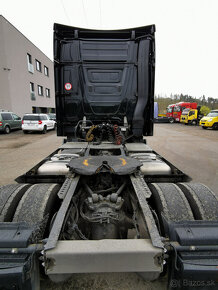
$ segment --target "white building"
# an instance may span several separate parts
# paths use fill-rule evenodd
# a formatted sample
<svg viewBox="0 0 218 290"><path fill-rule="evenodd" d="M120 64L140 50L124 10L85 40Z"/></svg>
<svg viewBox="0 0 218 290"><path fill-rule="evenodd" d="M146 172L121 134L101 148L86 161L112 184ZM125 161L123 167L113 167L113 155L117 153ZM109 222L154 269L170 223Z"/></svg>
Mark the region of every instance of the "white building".
<svg viewBox="0 0 218 290"><path fill-rule="evenodd" d="M40 112L46 113L46 112L55 112L54 72L53 71L53 62L30 41L9 22L4 17L0 15L0 109L12 111L22 117L25 113Z"/></svg>

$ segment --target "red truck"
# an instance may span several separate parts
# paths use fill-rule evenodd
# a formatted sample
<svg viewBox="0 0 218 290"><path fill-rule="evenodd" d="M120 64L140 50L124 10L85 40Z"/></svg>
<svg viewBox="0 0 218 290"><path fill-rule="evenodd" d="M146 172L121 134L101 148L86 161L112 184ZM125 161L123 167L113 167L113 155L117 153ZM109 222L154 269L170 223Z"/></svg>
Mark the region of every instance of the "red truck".
<svg viewBox="0 0 218 290"><path fill-rule="evenodd" d="M169 118L169 122L172 123L174 122L173 116L174 108L176 104L170 104L166 109L166 117Z"/></svg>
<svg viewBox="0 0 218 290"><path fill-rule="evenodd" d="M193 109L197 109L197 103L183 102L178 102L180 103L176 103L174 107L173 106L172 118L171 122L173 123L174 122L180 122L180 118L183 110L187 108Z"/></svg>

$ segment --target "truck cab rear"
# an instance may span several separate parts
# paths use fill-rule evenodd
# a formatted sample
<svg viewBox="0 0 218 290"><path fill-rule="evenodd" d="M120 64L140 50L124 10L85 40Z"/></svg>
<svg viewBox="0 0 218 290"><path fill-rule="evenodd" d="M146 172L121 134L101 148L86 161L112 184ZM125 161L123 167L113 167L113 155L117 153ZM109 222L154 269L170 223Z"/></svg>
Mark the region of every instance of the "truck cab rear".
<svg viewBox="0 0 218 290"><path fill-rule="evenodd" d="M183 289L183 282L200 281L203 286L196 289L213 289L203 282L212 280L216 289L218 254L218 196L207 187L201 184L188 182L190 178L146 144L144 137L153 134L155 52L155 26L151 26L115 31L97 31L55 24L54 29L54 52L57 128L57 135L66 137L59 148L24 174L16 179L17 184L0 187L0 199L2 203L0 210L0 288L11 289L15 286L19 289L38 289L40 271L54 281L59 282L65 280L75 273L128 272L138 273L146 280L154 280L167 273L170 288L174 288L174 281L179 289Z"/></svg>

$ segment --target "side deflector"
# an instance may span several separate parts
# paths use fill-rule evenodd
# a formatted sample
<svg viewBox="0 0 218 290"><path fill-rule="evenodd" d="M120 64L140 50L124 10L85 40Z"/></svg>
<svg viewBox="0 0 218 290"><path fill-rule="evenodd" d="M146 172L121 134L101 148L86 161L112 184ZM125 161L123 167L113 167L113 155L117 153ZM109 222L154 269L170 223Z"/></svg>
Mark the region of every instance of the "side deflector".
<svg viewBox="0 0 218 290"><path fill-rule="evenodd" d="M153 135L153 116L154 82L155 50L154 39L155 26L151 26L122 30L108 31L90 30L56 24L54 26L54 49L55 83L58 132L58 136L70 136L74 135L74 128L84 116L93 123L110 122L114 124L123 125L125 115L130 126L130 131L136 136L149 135Z"/></svg>

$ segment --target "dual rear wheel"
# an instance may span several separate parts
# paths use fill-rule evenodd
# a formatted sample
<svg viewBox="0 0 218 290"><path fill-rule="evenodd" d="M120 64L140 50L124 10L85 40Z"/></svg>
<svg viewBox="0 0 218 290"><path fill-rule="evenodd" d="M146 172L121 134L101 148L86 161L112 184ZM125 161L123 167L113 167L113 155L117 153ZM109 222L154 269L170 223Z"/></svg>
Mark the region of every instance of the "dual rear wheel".
<svg viewBox="0 0 218 290"><path fill-rule="evenodd" d="M12 185L0 186L0 222L25 222L29 225L34 227L34 242L36 243L45 237L48 232L48 226L54 212L57 208L58 205L57 200L57 193L60 187L58 184L36 184L32 185L28 184L10 184ZM25 266L31 261L31 268L28 273L28 277L24 278L26 279L23 283L28 286L28 289L36 290L40 290L40 273L39 260L38 253L36 253L29 258L28 262Z"/></svg>
<svg viewBox="0 0 218 290"><path fill-rule="evenodd" d="M52 214L57 207L57 193L60 187L58 184L36 184L32 185L28 184L13 184L0 187L0 222L25 222L30 225L38 225L41 229L40 238L42 238Z"/></svg>
<svg viewBox="0 0 218 290"><path fill-rule="evenodd" d="M188 237L188 233L193 234L189 228L190 227L196 223L200 225L202 220L206 224L211 225L211 221L218 221L218 196L205 185L196 183L180 183L176 184L170 183L151 183L149 186L152 193L151 200L151 204L155 209L158 219L158 225L162 236L165 237L167 242L169 241L173 251L166 257L167 261L167 265L164 270L163 275L168 273L168 289L174 289L170 286L174 285L174 281L183 281L184 277L193 277L188 275L192 275L192 269L195 274L196 264L194 263L204 263L208 266L207 254L196 251L196 253L190 255L190 251L184 252L178 252L174 246L177 245L186 245L183 239ZM180 225L184 225L185 230L181 236L181 243L179 233L172 230L174 227L178 230ZM206 242L207 237L200 227L198 232L203 240ZM193 236L193 237L194 246L197 238ZM172 247L171 239L172 237L174 244ZM182 233L182 228L180 228L180 233ZM195 260L198 256L199 261ZM191 259L194 259L193 265ZM176 244L175 238L178 239ZM183 267L187 267L185 271ZM186 278L189 280L194 278ZM178 289L184 289L179 287L178 287ZM190 263L190 269L188 267ZM189 254L191 258L189 259Z"/></svg>
<svg viewBox="0 0 218 290"><path fill-rule="evenodd" d="M218 196L206 186L202 184L196 183L180 183L176 184L170 183L151 183L149 186L152 193L152 200L155 207L160 220L163 225L163 217L169 221L175 222L180 221L200 220L204 220L209 221L218 220Z"/></svg>

